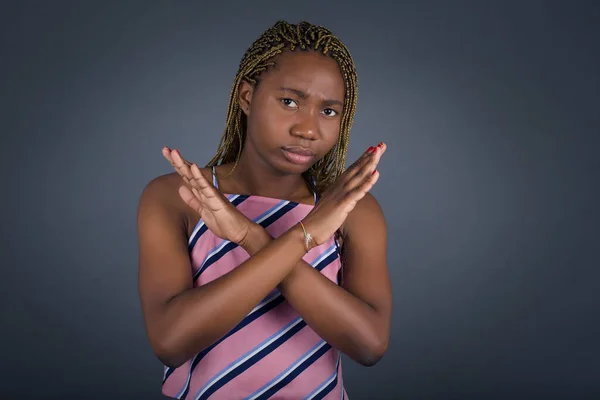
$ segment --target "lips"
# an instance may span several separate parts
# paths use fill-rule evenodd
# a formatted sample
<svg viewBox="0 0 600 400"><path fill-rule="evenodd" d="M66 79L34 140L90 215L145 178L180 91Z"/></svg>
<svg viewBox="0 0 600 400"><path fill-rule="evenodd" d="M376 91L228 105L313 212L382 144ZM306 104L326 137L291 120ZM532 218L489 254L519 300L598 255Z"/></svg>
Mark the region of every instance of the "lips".
<svg viewBox="0 0 600 400"><path fill-rule="evenodd" d="M283 153L287 160L295 164L303 165L310 164L313 160L316 154L311 150L303 147L297 146L287 146L282 148Z"/></svg>
<svg viewBox="0 0 600 400"><path fill-rule="evenodd" d="M314 157L315 153L309 149L299 146L286 146L282 148L284 149L283 150L293 154L295 154L303 156L309 156Z"/></svg>

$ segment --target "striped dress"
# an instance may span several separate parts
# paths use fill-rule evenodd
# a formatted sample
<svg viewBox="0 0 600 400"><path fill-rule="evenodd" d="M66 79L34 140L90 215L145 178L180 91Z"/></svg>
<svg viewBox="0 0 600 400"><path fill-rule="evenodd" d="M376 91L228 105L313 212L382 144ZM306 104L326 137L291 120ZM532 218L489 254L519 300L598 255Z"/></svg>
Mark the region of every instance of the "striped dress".
<svg viewBox="0 0 600 400"><path fill-rule="evenodd" d="M161 393L171 398L196 400L205 399L347 399L342 377L341 354L312 330L284 298L276 288L254 308L240 323L219 340L195 355L180 367L173 369L165 366ZM194 287L202 286L224 275L249 258L245 250L234 243L223 240L213 234L200 219L189 239L189 250L193 271ZM230 202L250 219L261 225L275 238L281 235L305 217L314 206L260 196L226 195ZM302 259L337 284L341 266L337 242L333 237L325 243L310 250ZM218 186L213 166L213 185Z"/></svg>

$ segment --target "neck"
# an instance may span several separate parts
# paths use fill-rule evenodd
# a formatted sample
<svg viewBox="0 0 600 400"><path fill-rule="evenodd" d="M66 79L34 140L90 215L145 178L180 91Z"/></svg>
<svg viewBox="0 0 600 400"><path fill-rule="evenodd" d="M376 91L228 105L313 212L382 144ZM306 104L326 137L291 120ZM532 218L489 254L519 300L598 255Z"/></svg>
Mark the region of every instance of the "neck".
<svg viewBox="0 0 600 400"><path fill-rule="evenodd" d="M239 188L239 192L253 195L276 198L289 199L296 199L311 195L311 193L302 175L294 174L286 174L276 170L261 158L257 153L252 150L251 146L247 141L237 166L229 178Z"/></svg>

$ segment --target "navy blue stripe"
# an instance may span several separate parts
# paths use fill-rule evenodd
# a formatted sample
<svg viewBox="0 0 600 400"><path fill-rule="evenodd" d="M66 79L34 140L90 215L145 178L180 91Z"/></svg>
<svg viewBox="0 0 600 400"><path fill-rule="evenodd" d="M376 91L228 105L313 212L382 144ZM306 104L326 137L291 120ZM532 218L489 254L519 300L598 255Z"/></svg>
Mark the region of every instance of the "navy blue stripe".
<svg viewBox="0 0 600 400"><path fill-rule="evenodd" d="M232 201L230 202L236 207L244 201L248 199L251 196L247 195L241 195Z"/></svg>
<svg viewBox="0 0 600 400"><path fill-rule="evenodd" d="M338 258L338 257L337 253L333 252L319 263L315 268L316 270L321 271L330 264Z"/></svg>
<svg viewBox="0 0 600 400"><path fill-rule="evenodd" d="M206 400L214 393L229 382L237 377L264 358L283 344L294 335L306 326L306 322L302 320L302 321L292 328L284 335L276 340L268 346L260 351L224 376L210 387L198 400Z"/></svg>
<svg viewBox="0 0 600 400"><path fill-rule="evenodd" d="M195 282L201 274L203 272L209 267L222 258L225 254L239 246L239 245L233 242L229 242L225 247L215 254L207 259L204 265L196 271L193 278ZM269 217L259 223L264 228L266 228L280 218L293 209L298 206L298 203L289 203L273 214Z"/></svg>
<svg viewBox="0 0 600 400"><path fill-rule="evenodd" d="M208 228L205 223L199 230L194 237L193 237L191 242L188 247L188 251L191 253L195 245L198 240L208 229Z"/></svg>
<svg viewBox="0 0 600 400"><path fill-rule="evenodd" d="M255 399L257 400L268 399L284 387L291 382L311 365L315 362L323 355L333 347L327 343L316 352L303 362L288 375L283 379L269 389L260 396Z"/></svg>
<svg viewBox="0 0 600 400"><path fill-rule="evenodd" d="M278 211L267 218L260 223L260 225L264 228L268 227L269 226L280 218L284 215L289 211L290 211L298 206L298 203L294 202L290 202L287 204Z"/></svg>
<svg viewBox="0 0 600 400"><path fill-rule="evenodd" d="M330 393L337 385L338 384L339 376L337 369L336 371L336 379L334 380L323 389L322 388L321 392L314 396L312 399L317 400L323 399L326 395Z"/></svg>
<svg viewBox="0 0 600 400"><path fill-rule="evenodd" d="M198 278L202 272L204 272L207 268L215 263L228 253L230 251L240 246L234 242L228 242L223 248L216 253L209 257L201 268L199 268L194 274L193 279L194 283Z"/></svg>
<svg viewBox="0 0 600 400"><path fill-rule="evenodd" d="M197 233L196 235L188 246L188 251L191 252L198 240L208 229L206 225L204 224ZM232 201L230 202L236 207L244 201L248 199L250 197L247 195L240 195Z"/></svg>
<svg viewBox="0 0 600 400"><path fill-rule="evenodd" d="M168 367L167 366L167 371L163 380L162 385L163 383L163 386L166 381L172 374L175 370L175 369Z"/></svg>
<svg viewBox="0 0 600 400"><path fill-rule="evenodd" d="M195 368L206 355L219 344L257 319L280 304L282 304L284 300L284 296L279 296L243 319L239 324L220 339L199 353L191 365L189 374L192 374ZM189 382L181 398L184 398L187 396L190 387Z"/></svg>
<svg viewBox="0 0 600 400"><path fill-rule="evenodd" d="M163 386L166 381L171 375L174 371L176 369L173 369L169 367L167 367L167 370L163 379L162 384L163 384Z"/></svg>

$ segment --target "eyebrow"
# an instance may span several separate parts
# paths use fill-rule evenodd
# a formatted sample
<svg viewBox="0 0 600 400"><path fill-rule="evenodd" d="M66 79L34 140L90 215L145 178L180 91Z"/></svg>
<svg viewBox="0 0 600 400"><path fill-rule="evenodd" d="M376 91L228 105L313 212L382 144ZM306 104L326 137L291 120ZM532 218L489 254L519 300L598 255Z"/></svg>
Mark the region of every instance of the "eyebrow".
<svg viewBox="0 0 600 400"><path fill-rule="evenodd" d="M299 97L304 99L308 97L305 93L300 90L292 88L286 87L280 87L280 91L287 91L291 92L295 94ZM343 102L339 101L340 100L327 99L322 102L328 105L338 105L339 107L343 107Z"/></svg>

